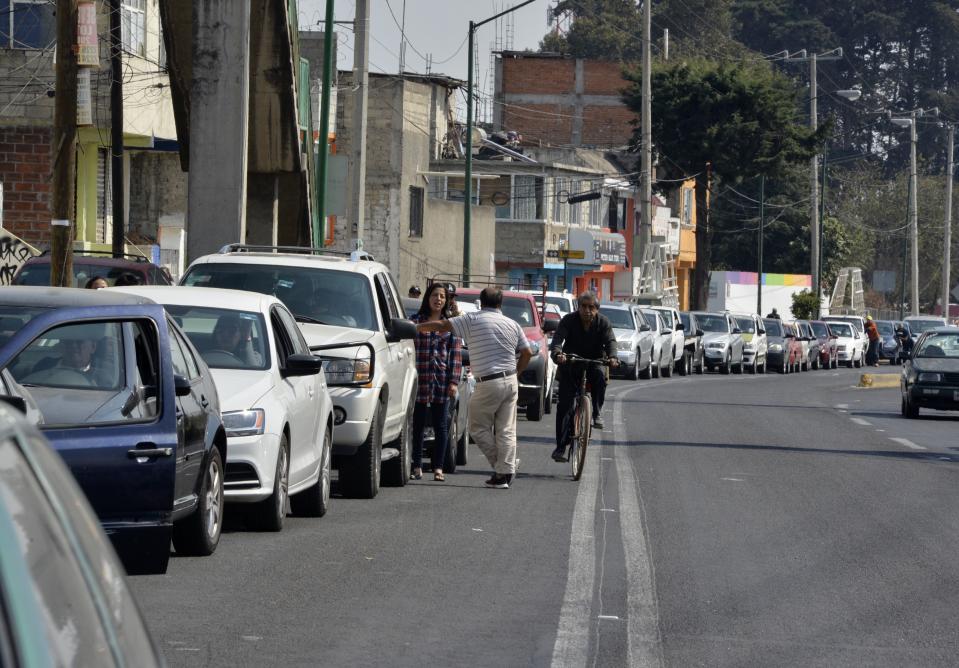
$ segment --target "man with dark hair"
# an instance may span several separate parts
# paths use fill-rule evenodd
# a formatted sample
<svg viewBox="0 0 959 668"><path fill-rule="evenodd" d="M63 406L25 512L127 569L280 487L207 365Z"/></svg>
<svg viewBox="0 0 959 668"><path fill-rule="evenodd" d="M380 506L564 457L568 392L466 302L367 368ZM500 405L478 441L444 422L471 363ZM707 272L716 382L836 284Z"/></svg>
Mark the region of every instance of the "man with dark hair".
<svg viewBox="0 0 959 668"><path fill-rule="evenodd" d="M551 342L551 353L558 366L559 394L556 415L556 448L552 454L554 460L560 462L566 461L566 444L563 437L564 422L569 411L576 391L576 382L567 362L566 354L574 354L587 359L608 358L611 367L618 366L616 338L609 320L599 312L599 305L596 295L591 291L584 291L578 298L578 310L564 316L561 320ZM592 365L587 368L587 377L590 383L593 402L593 427L603 430L602 409L605 397L606 380L603 368Z"/></svg>
<svg viewBox="0 0 959 668"><path fill-rule="evenodd" d="M477 384L470 402L470 434L494 470L494 474L485 484L491 488L508 489L512 482L516 463L516 411L518 399L518 376L527 366L532 356L531 348L521 327L515 322L501 313L502 290L488 286L479 293L482 310L439 321L430 321L417 324L417 331L450 331L466 341L470 352L470 365Z"/></svg>

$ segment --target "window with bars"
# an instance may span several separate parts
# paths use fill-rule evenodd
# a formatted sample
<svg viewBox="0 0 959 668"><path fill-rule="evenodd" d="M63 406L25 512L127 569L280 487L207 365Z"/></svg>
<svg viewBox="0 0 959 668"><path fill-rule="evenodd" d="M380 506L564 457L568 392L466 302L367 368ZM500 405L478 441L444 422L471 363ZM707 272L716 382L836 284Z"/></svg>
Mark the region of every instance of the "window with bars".
<svg viewBox="0 0 959 668"><path fill-rule="evenodd" d="M146 55L146 0L124 0L121 4L121 30L124 50L128 52L142 57Z"/></svg>
<svg viewBox="0 0 959 668"><path fill-rule="evenodd" d="M409 236L418 238L423 236L424 190L422 187L410 186L409 190L410 194L409 223Z"/></svg>
<svg viewBox="0 0 959 668"><path fill-rule="evenodd" d="M112 235L110 228L112 224L112 192L111 169L111 157L109 151L104 148L99 148L97 158L97 200L96 223L96 241L102 243L107 241L108 233Z"/></svg>
<svg viewBox="0 0 959 668"><path fill-rule="evenodd" d="M47 0L0 0L0 48L42 49L53 44L55 40L55 19L54 15L55 5Z"/></svg>
<svg viewBox="0 0 959 668"><path fill-rule="evenodd" d="M513 205L514 209L513 218L521 220L540 220L544 218L543 211L543 179L539 177L518 175L514 177L513 192Z"/></svg>

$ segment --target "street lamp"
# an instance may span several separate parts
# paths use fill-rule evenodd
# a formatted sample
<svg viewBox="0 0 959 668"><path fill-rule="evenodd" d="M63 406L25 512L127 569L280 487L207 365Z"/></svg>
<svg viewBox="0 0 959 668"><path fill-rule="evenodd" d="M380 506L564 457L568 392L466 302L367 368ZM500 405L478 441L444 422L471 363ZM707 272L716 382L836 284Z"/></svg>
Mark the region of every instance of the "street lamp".
<svg viewBox="0 0 959 668"><path fill-rule="evenodd" d="M464 191L464 235L463 258L463 285L468 287L470 280L471 232L472 168L472 155L473 139L472 135L473 115L474 59L474 38L476 30L483 25L530 4L537 0L526 0L526 1L505 10L479 22L470 21L468 28L468 72L467 95L467 115L465 132L466 140L465 152Z"/></svg>

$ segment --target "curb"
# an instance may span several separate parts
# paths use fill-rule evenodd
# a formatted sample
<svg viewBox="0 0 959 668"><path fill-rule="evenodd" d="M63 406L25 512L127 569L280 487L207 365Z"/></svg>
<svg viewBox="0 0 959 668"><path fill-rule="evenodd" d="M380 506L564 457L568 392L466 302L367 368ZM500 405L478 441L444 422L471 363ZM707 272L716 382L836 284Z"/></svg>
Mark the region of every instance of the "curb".
<svg viewBox="0 0 959 668"><path fill-rule="evenodd" d="M889 373L866 373L861 375L859 383L857 387L864 388L891 388L900 386L900 375Z"/></svg>

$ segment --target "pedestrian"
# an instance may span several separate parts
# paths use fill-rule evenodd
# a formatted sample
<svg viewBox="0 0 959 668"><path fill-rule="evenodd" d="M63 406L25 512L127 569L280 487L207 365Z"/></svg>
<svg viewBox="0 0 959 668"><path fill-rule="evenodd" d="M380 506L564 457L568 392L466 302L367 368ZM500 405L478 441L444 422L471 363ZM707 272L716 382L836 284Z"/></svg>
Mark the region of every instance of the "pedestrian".
<svg viewBox="0 0 959 668"><path fill-rule="evenodd" d="M451 332L438 332L418 331L415 341L416 361L418 376L417 394L413 417L413 443L411 479L418 480L422 478L422 458L424 429L428 419L433 424L434 441L431 463L435 481L444 482L443 465L448 444L449 402L456 397L462 365L462 341ZM448 320L451 316L448 286L435 282L427 290L419 310L413 317L415 323Z"/></svg>
<svg viewBox="0 0 959 668"><path fill-rule="evenodd" d="M516 413L518 397L518 375L524 371L532 356L531 348L520 326L501 312L503 297L500 288L486 287L480 293L480 310L446 320L424 322L417 325L418 331L431 331L452 332L464 340L470 351L470 365L477 383L470 402L470 434L493 468L493 476L485 482L487 488L508 489L512 483L516 464Z"/></svg>
<svg viewBox="0 0 959 668"><path fill-rule="evenodd" d="M461 315L461 313L456 300L456 289L454 283L447 283L446 285L447 299L449 306L450 317L455 317Z"/></svg>
<svg viewBox="0 0 959 668"><path fill-rule="evenodd" d="M776 308L773 308L770 313L766 316L767 318L780 320L781 318Z"/></svg>
<svg viewBox="0 0 959 668"><path fill-rule="evenodd" d="M408 295L409 298L420 298L421 294L421 289L417 285L413 285L409 288Z"/></svg>
<svg viewBox="0 0 959 668"><path fill-rule="evenodd" d="M87 281L85 285L85 289L100 289L109 287L109 282L103 277L98 275L94 276Z"/></svg>
<svg viewBox="0 0 959 668"><path fill-rule="evenodd" d="M867 315L866 318L865 329L868 339L868 345L866 357L866 362L867 366L879 366L878 360L879 354L879 346L881 338L876 325L871 316Z"/></svg>

